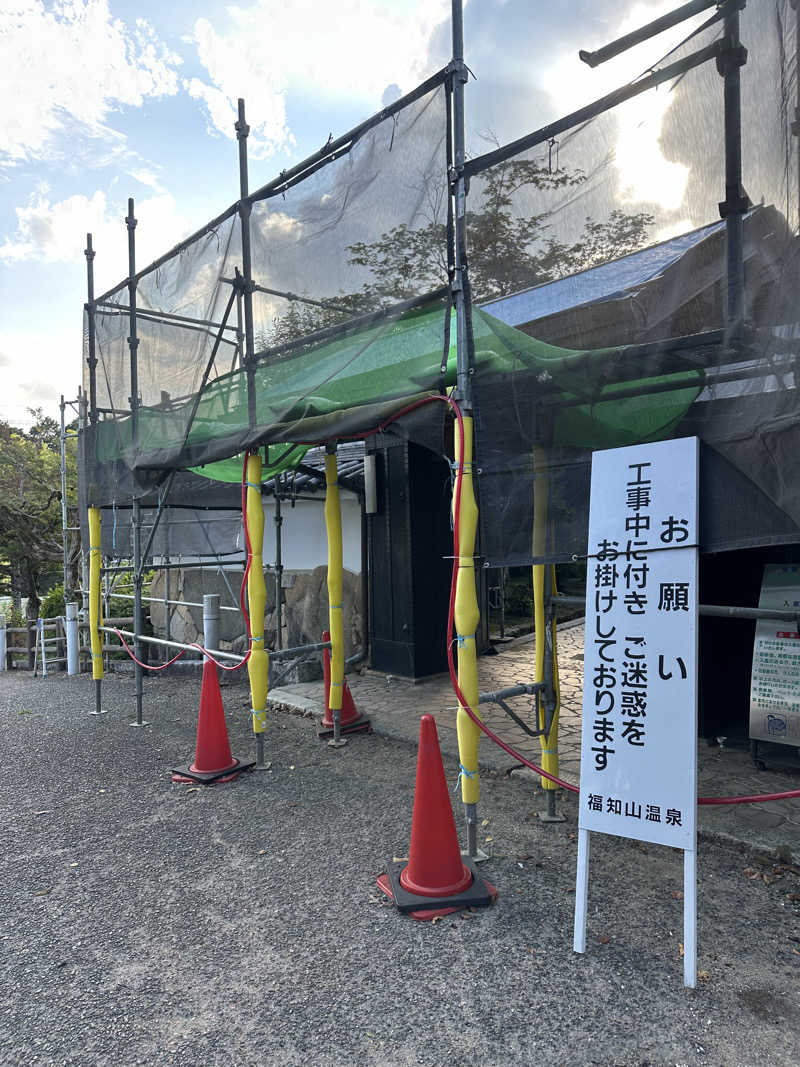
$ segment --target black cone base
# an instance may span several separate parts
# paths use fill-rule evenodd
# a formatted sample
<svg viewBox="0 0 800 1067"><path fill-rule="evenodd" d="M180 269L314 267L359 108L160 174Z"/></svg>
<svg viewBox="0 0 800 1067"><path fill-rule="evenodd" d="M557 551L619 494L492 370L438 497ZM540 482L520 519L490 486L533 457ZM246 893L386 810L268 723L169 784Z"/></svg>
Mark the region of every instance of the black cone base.
<svg viewBox="0 0 800 1067"><path fill-rule="evenodd" d="M347 724L340 725L340 733L342 736L362 732L372 733L371 720L363 715L360 718ZM317 734L318 738L323 739L334 737L334 728L321 725L318 729Z"/></svg>
<svg viewBox="0 0 800 1067"><path fill-rule="evenodd" d="M190 767L172 768L173 781L192 781L201 784L210 784L225 779L231 779L244 771L252 769L255 765L255 761L243 762L235 761L229 767L207 772L199 772Z"/></svg>
<svg viewBox="0 0 800 1067"><path fill-rule="evenodd" d="M474 878L470 886L458 893L446 896L428 897L405 890L400 881L400 875L408 865L408 861L393 861L387 865L386 886L378 883L382 890L391 896L399 912L408 913L444 909L452 911L475 907L490 906L497 897L497 890L483 879L478 873L471 859L463 858L463 862Z"/></svg>

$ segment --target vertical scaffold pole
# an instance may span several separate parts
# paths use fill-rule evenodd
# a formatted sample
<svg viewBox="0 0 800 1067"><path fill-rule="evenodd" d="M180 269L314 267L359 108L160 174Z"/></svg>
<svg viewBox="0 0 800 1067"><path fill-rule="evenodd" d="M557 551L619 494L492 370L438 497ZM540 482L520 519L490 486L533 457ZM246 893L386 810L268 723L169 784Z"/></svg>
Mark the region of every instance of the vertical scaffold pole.
<svg viewBox="0 0 800 1067"><path fill-rule="evenodd" d="M796 173L797 183L795 191L797 196L796 206L797 212L797 219L796 226L800 229L800 78L796 75L800 67L800 0L791 0L791 5L795 11L795 46L794 67L796 86L794 117L791 127L791 132L796 141ZM787 209L787 218L791 221L791 214ZM789 195L787 191L787 200Z"/></svg>
<svg viewBox="0 0 800 1067"><path fill-rule="evenodd" d="M134 199L128 198L128 214L125 220L128 232L128 286L129 308L129 335L127 339L130 356L130 392L129 402L131 414L131 444L134 454L138 446L139 397L138 378L138 340L136 311L137 285L135 275L135 232L137 221L134 215Z"/></svg>
<svg viewBox="0 0 800 1067"><path fill-rule="evenodd" d="M87 363L89 375L89 419L92 426L96 425L97 417L96 376L97 359L96 354L95 323L93 262L95 255L92 243L92 234L87 232L87 244L84 252L87 263L87 302L85 306L87 314Z"/></svg>
<svg viewBox="0 0 800 1067"><path fill-rule="evenodd" d="M464 88L468 75L464 60L462 0L452 0L453 84L453 170L450 176L452 195L455 201L454 275L452 284L456 315L457 339L457 395L463 414L464 443L463 454L456 434L455 462L464 461L460 498L458 567L455 603L455 626L458 644L458 682L465 701L474 713L478 715L479 699L476 634L480 620L476 590L474 557L478 516L473 477L473 433L470 341L468 327L468 286L466 256L466 186L463 172L465 152ZM461 705L457 716L462 801L465 809L469 856L477 857L477 805L479 798L478 755L479 729Z"/></svg>
<svg viewBox="0 0 800 1067"><path fill-rule="evenodd" d="M101 715L103 667L102 642L99 627L102 623L101 590L101 571L102 553L100 508L93 506L88 507L89 544L88 585L89 591L88 600L89 632L93 679L95 683L95 708L93 714ZM93 261L95 256L91 233L87 233L85 253L87 265L87 302L85 306L87 317L87 362L89 382L88 409L88 423L94 429L97 423L95 314ZM86 418L85 397L82 413L83 433L87 432ZM84 455L88 465L89 447L84 447ZM84 469L82 476L88 480L88 469Z"/></svg>
<svg viewBox="0 0 800 1067"><path fill-rule="evenodd" d="M238 118L235 125L239 154L240 191L239 211L241 230L243 289L245 335L245 364L247 379L248 407L248 425L251 430L256 426L256 404L254 355L255 351L252 300L252 272L250 228L252 205L248 198L249 192L247 141L249 130L245 117L245 101L239 97L238 102Z"/></svg>
<svg viewBox="0 0 800 1067"><path fill-rule="evenodd" d="M282 650L282 590L283 576L282 553L282 527L283 521L281 505L281 474L276 474L274 480L274 503L275 507L274 516L276 546L275 553L275 610L274 614L276 634L275 641L275 649Z"/></svg>
<svg viewBox="0 0 800 1067"><path fill-rule="evenodd" d="M137 294L135 242L135 231L137 223L134 213L134 199L128 198L128 214L125 220L128 232L128 274L129 330L128 342L130 357L130 376L131 450L134 457L138 449L139 440L138 334L136 308ZM141 513L139 499L134 496L132 509L133 573L134 598L133 619L134 641L134 654L137 661L142 659L143 652L141 638L143 615L142 597L143 567L141 536ZM135 684L136 719L132 726L140 727L148 725L143 719L143 669L138 662L134 662Z"/></svg>
<svg viewBox="0 0 800 1067"><path fill-rule="evenodd" d="M559 694L555 616L553 609L553 595L555 591L555 568L550 564L533 564L532 571L535 646L534 679L536 683L546 682L545 688L537 693L537 728L544 731L550 721L549 732L540 736L542 767L548 773L559 776L558 734ZM532 554L534 559L543 557L547 550L547 530L549 483L545 450L538 446L534 451L534 477ZM541 783L547 797L547 812L539 817L544 821L563 821L563 817L556 813L556 784L542 776Z"/></svg>
<svg viewBox="0 0 800 1067"><path fill-rule="evenodd" d="M143 627L143 607L142 598L143 576L143 566L141 532L141 510L138 498L134 498L132 508L134 603L133 607L134 653L138 662L142 659L143 653L141 638ZM142 727L150 724L143 720L143 669L137 661L135 667L135 685L136 719L130 726Z"/></svg>
<svg viewBox="0 0 800 1067"><path fill-rule="evenodd" d="M326 447L325 465L326 483L325 515L328 549L328 562L327 581L329 605L329 625L331 645L331 658L329 708L333 721L333 738L328 742L331 747L343 747L348 739L341 737L341 718L344 678L343 577L343 549L341 507L338 479L338 462L335 442L329 442Z"/></svg>
<svg viewBox="0 0 800 1067"><path fill-rule="evenodd" d="M92 668L92 674L95 684L95 714L101 714L103 668L102 641L99 627L102 623L101 592L101 563L102 553L101 530L101 514L99 508L90 506L88 510L89 540L89 625Z"/></svg>
<svg viewBox="0 0 800 1067"><path fill-rule="evenodd" d="M247 459L246 487L246 512L251 554L247 588L251 635L251 651L248 667L251 695L252 726L256 742L257 768L264 767L263 734L266 730L266 705L268 693L268 680L269 660L264 641L264 619L266 600L266 589L263 571L263 549L264 515L261 490L262 470L262 460L259 453L249 453Z"/></svg>
<svg viewBox="0 0 800 1067"><path fill-rule="evenodd" d="M60 466L62 539L63 592L65 605L71 600L71 592L69 584L69 566L68 529L67 497L66 462L66 448L65 403L64 396L60 396Z"/></svg>
<svg viewBox="0 0 800 1067"><path fill-rule="evenodd" d="M747 53L740 40L740 13L735 4L729 6L724 19L724 49L717 59L717 70L723 78L725 149L725 201L718 206L726 224L727 264L727 296L726 329L730 339L738 337L743 326L745 309L743 218L750 205L742 184L741 72L741 67L746 63Z"/></svg>
<svg viewBox="0 0 800 1067"><path fill-rule="evenodd" d="M88 484L87 439L86 441L88 415L87 402L87 394L79 388L78 406L79 414L79 441L83 446L78 448L79 462L83 460L83 467L79 474ZM81 606L84 621L88 619L89 603L89 576L88 553L81 552Z"/></svg>

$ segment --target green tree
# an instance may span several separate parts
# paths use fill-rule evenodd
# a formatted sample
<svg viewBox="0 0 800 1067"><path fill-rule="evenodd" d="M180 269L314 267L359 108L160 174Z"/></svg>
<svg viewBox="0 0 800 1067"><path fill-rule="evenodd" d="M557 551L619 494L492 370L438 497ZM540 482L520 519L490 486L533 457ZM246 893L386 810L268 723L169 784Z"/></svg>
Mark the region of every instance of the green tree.
<svg viewBox="0 0 800 1067"><path fill-rule="evenodd" d="M62 534L59 426L55 420L43 415L41 409L30 410L35 422L28 432L0 420L0 594L11 595L16 601L28 596L28 617L36 617L42 596L56 575L61 575L63 557ZM69 439L67 454L67 485L76 486L76 460L74 441ZM80 557L80 543L76 533L71 533L68 547L71 563L74 569ZM77 502L72 488L68 501L68 526L77 526Z"/></svg>
<svg viewBox="0 0 800 1067"><path fill-rule="evenodd" d="M578 239L568 243L555 237L551 211L524 212L525 199L541 204L547 193L567 192L586 182L582 171L552 170L528 159L506 161L475 179L466 218L470 277L474 301L480 302L507 295L619 258L645 245L655 218L645 211L629 214L615 208L602 222L586 217ZM436 289L448 281L446 224L443 220L444 189L428 190L428 222L414 230L404 224L387 231L375 242L358 242L348 247L351 265L367 268L371 276L358 292L338 294L325 309L312 303L292 302L286 314L276 317L270 328L257 339L260 347L284 344L354 315L390 305Z"/></svg>

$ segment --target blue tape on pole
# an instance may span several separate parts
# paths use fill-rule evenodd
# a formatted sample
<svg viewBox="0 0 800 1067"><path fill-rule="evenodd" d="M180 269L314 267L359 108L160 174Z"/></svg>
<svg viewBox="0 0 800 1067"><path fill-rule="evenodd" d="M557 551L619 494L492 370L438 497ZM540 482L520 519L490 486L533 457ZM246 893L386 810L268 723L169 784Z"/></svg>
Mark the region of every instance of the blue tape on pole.
<svg viewBox="0 0 800 1067"><path fill-rule="evenodd" d="M462 777L472 778L477 777L478 771L471 772L465 768L463 764L459 763L460 770L453 790L454 794L458 790Z"/></svg>

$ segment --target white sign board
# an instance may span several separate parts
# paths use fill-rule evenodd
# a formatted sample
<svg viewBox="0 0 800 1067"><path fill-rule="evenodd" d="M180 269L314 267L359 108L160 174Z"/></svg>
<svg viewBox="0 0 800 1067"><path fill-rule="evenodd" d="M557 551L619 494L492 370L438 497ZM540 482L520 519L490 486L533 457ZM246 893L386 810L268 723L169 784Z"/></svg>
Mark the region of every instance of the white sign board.
<svg viewBox="0 0 800 1067"><path fill-rule="evenodd" d="M756 625L751 683L749 735L751 739L800 746L800 635L797 624L762 618ZM800 567L796 565L766 565L758 607L795 611L800 617Z"/></svg>
<svg viewBox="0 0 800 1067"><path fill-rule="evenodd" d="M576 951L585 930L585 900L588 887L588 834L594 831L682 848L694 863L696 842L698 475L698 442L696 437L597 452L593 455L588 554L579 824L579 885L583 879L583 903L576 891ZM686 934L686 984L695 985L694 940ZM690 896L693 931L695 892L693 875Z"/></svg>

